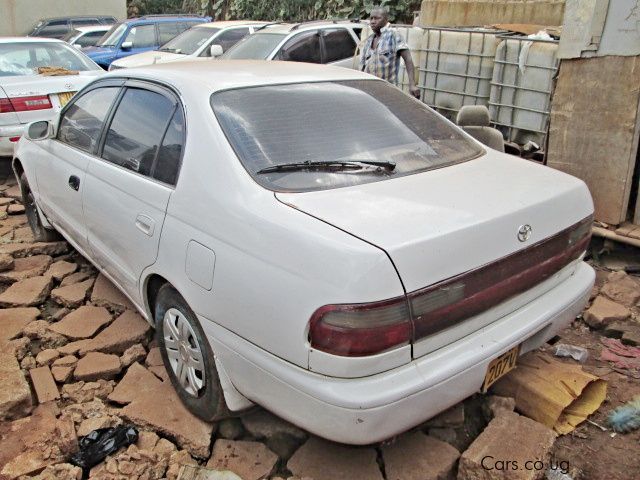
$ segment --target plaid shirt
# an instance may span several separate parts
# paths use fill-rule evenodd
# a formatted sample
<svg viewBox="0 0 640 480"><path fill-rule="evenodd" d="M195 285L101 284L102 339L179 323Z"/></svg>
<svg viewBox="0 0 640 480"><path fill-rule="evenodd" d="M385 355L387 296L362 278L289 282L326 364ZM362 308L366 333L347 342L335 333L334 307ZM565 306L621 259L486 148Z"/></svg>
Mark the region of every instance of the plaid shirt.
<svg viewBox="0 0 640 480"><path fill-rule="evenodd" d="M396 84L400 63L400 58L399 51L409 49L409 47L397 31L388 24L381 31L376 48L371 48L376 34L371 34L367 39L362 49L360 57L360 70L374 75L391 83Z"/></svg>

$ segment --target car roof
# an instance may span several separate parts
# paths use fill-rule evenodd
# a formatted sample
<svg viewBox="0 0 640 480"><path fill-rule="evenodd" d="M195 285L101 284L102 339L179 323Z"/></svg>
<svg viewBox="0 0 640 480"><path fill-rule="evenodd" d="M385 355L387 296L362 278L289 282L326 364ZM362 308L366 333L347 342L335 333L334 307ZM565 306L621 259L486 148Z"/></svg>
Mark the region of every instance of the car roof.
<svg viewBox="0 0 640 480"><path fill-rule="evenodd" d="M323 65L281 61L247 60L217 60L209 62L186 61L181 63L179 68L170 63L144 66L110 72L101 78L119 77L134 78L153 81L157 81L171 85L181 90L186 89L205 90L212 93L216 91L255 86L326 81L378 79L371 75L352 69Z"/></svg>
<svg viewBox="0 0 640 480"><path fill-rule="evenodd" d="M9 43L67 43L63 41L58 39L42 37L22 37L15 36L11 37L0 37L0 43L6 44Z"/></svg>
<svg viewBox="0 0 640 480"><path fill-rule="evenodd" d="M82 26L76 27L73 29L84 33L89 33L95 31L99 31L103 30L105 31L109 30L112 26L113 25L92 25L90 26Z"/></svg>
<svg viewBox="0 0 640 480"><path fill-rule="evenodd" d="M217 28L221 29L230 27L248 25L264 25L270 22L263 21L243 20L235 20L231 21L218 21L198 24L191 28Z"/></svg>
<svg viewBox="0 0 640 480"><path fill-rule="evenodd" d="M104 18L115 19L115 17L111 15L74 15L72 16L50 17L43 18L39 20L43 22L61 20L67 20L82 19L91 18L89 19L98 18Z"/></svg>
<svg viewBox="0 0 640 480"><path fill-rule="evenodd" d="M362 28L366 26L366 24L358 22L354 22L347 20L342 21L314 21L298 23L289 23L275 24L263 30L263 32L274 33L280 33L278 34L297 32L315 29L333 28L338 26L343 27L353 27Z"/></svg>
<svg viewBox="0 0 640 480"><path fill-rule="evenodd" d="M201 22L206 21L206 18L194 15L149 15L145 16L125 19L121 22L126 24L145 21L159 22L182 21L188 21Z"/></svg>

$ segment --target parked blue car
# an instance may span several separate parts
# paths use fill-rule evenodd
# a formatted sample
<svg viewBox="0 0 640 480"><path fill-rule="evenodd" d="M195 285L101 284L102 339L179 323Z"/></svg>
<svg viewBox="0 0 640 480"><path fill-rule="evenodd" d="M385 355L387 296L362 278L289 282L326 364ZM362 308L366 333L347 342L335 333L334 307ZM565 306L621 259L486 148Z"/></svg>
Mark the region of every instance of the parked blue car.
<svg viewBox="0 0 640 480"><path fill-rule="evenodd" d="M148 15L143 17L133 18L114 24L95 47L89 47L83 50L92 60L106 70L113 61L124 57L143 52L156 49L184 31L197 24L210 21L211 17L201 17L193 15Z"/></svg>

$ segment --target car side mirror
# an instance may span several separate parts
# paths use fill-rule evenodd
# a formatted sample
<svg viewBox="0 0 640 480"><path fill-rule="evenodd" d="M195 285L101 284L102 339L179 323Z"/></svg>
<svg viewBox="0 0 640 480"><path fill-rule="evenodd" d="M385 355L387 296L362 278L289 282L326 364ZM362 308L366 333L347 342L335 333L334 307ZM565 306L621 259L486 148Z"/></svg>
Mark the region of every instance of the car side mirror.
<svg viewBox="0 0 640 480"><path fill-rule="evenodd" d="M78 44L73 44L73 45L76 49L80 50L82 49L82 45Z"/></svg>
<svg viewBox="0 0 640 480"><path fill-rule="evenodd" d="M24 136L28 139L34 141L43 140L52 136L53 129L51 124L47 121L36 121L29 124L25 130Z"/></svg>
<svg viewBox="0 0 640 480"><path fill-rule="evenodd" d="M133 42L129 41L128 41L121 43L121 49L124 50L130 50L133 46Z"/></svg>
<svg viewBox="0 0 640 480"><path fill-rule="evenodd" d="M218 57L223 55L224 51L222 46L218 44L215 44L210 46L210 56L214 58Z"/></svg>

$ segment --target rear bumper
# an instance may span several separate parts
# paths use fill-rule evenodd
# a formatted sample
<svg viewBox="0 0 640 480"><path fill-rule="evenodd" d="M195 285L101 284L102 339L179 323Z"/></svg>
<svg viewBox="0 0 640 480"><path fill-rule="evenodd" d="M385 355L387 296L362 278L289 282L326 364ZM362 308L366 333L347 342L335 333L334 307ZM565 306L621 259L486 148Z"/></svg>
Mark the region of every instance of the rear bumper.
<svg viewBox="0 0 640 480"><path fill-rule="evenodd" d="M520 344L522 353L535 349L568 325L582 310L588 300L595 277L593 269L581 261L573 275L548 292L514 312L468 336L393 370L362 378L348 379L323 376L298 367L271 355L212 322L201 318L202 325L218 357L237 390L251 400L293 423L313 433L334 441L351 444L366 444L380 441L412 428L478 391L481 387L488 364L495 357Z"/></svg>
<svg viewBox="0 0 640 480"><path fill-rule="evenodd" d="M10 138L22 135L24 131L25 125L23 124L0 126L0 156L13 156L15 142L11 142Z"/></svg>

